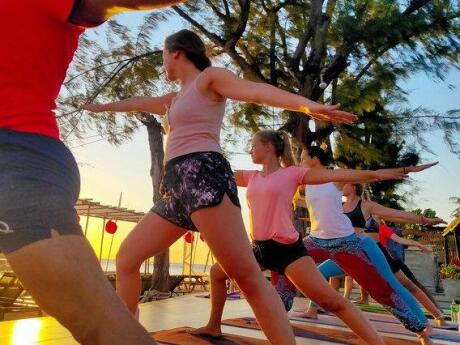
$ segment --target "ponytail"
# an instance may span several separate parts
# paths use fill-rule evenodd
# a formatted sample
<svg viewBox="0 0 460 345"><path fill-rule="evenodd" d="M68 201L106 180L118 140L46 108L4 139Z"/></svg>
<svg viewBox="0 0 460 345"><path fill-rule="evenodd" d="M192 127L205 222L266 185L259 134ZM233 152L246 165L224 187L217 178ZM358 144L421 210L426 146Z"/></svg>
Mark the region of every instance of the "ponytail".
<svg viewBox="0 0 460 345"><path fill-rule="evenodd" d="M271 143L275 150L275 154L280 160L281 165L284 167L287 167L298 164L297 163L292 151L291 142L288 134L284 131L264 130L260 131L256 134L262 142L267 143Z"/></svg>
<svg viewBox="0 0 460 345"><path fill-rule="evenodd" d="M281 158L281 162L284 167L288 167L293 165L297 165L297 163L292 151L291 142L288 133L284 131L277 131L280 133L283 140L283 152Z"/></svg>

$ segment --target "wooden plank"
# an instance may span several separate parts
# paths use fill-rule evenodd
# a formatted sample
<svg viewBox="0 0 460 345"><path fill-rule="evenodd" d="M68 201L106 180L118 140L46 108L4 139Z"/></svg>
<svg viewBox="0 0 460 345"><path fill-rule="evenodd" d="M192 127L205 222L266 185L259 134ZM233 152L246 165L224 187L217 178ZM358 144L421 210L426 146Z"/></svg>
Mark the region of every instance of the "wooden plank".
<svg viewBox="0 0 460 345"><path fill-rule="evenodd" d="M153 338L157 341L163 344L174 345L250 345L270 345L268 341L266 340L259 339L236 335L232 335L224 333L223 337L216 338L200 336L195 336L187 333L194 328L184 327L166 330L152 333Z"/></svg>
<svg viewBox="0 0 460 345"><path fill-rule="evenodd" d="M295 323L291 323L295 336L305 338L342 344L359 345L367 345L367 343L349 330L337 329L323 327L319 327L307 324ZM250 329L260 330L259 326L255 320L251 318L240 318L236 319L223 320L222 324L230 326L245 328ZM413 340L400 339L383 335L386 345L411 345L420 344L419 341Z"/></svg>

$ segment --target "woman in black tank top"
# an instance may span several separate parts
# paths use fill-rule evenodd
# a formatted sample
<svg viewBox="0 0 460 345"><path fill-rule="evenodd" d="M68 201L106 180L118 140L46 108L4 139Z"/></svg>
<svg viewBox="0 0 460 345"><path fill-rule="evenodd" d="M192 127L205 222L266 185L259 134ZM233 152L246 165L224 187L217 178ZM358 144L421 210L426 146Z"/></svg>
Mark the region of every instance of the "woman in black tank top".
<svg viewBox="0 0 460 345"><path fill-rule="evenodd" d="M351 220L352 224L355 228L365 228L366 221L363 214L361 207L362 201L360 198L358 202L354 209L348 212L344 212L345 215Z"/></svg>
<svg viewBox="0 0 460 345"><path fill-rule="evenodd" d="M436 321L437 326L449 328L449 324L445 321L442 312L430 292L419 282L411 271L401 260L397 260L393 258L385 247L380 243L378 238L379 228L375 218L405 224L420 224L433 225L445 223L441 218L430 218L412 213L394 209L383 206L373 201L362 199L362 185L348 184L344 186L343 194L346 198L344 205L344 213L349 217L353 225L357 230L362 229L364 233L373 238L378 244L388 262L389 266L398 279L428 311L432 314ZM412 246L417 246L424 250L427 248L417 242L404 239L394 234L390 239L402 244ZM368 293L361 288L361 302L368 303ZM351 211L345 212L345 211L356 205ZM352 286L352 281L348 281L347 285Z"/></svg>

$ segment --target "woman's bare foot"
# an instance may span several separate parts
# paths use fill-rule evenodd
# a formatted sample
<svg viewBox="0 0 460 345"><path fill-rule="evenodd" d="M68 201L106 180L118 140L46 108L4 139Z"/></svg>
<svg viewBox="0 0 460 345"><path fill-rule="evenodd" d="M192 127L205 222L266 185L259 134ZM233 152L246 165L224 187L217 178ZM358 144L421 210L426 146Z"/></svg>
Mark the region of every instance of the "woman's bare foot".
<svg viewBox="0 0 460 345"><path fill-rule="evenodd" d="M431 330L431 326L427 326L427 328L423 331L422 332L417 334L417 336L419 340L421 345L434 345L434 344L430 338Z"/></svg>
<svg viewBox="0 0 460 345"><path fill-rule="evenodd" d="M447 322L442 316L434 319L435 321L435 327L439 328L448 329L457 329L457 325Z"/></svg>
<svg viewBox="0 0 460 345"><path fill-rule="evenodd" d="M222 332L220 326L216 326L206 325L206 326L188 331L189 334L200 336L206 336L214 338L221 338L222 336Z"/></svg>
<svg viewBox="0 0 460 345"><path fill-rule="evenodd" d="M315 309L311 309L311 308L306 311L298 312L294 312L289 315L300 318L313 319L318 319L318 311Z"/></svg>
<svg viewBox="0 0 460 345"><path fill-rule="evenodd" d="M317 313L320 314L328 314L328 312L323 308L319 306L316 306ZM297 308L293 309L293 312L300 313L304 313L305 311L305 309L303 308ZM311 307L310 307L308 308L315 309Z"/></svg>
<svg viewBox="0 0 460 345"><path fill-rule="evenodd" d="M361 304L365 305L369 304L369 300L367 299L355 299L351 301L352 303L357 304Z"/></svg>

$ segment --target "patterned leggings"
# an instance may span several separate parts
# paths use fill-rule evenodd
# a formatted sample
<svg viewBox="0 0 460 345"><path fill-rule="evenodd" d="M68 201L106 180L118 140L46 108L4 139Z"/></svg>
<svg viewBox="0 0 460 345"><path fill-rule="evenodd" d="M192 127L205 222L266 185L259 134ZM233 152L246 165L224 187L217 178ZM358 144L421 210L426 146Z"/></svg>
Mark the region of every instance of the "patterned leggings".
<svg viewBox="0 0 460 345"><path fill-rule="evenodd" d="M326 279L344 272L352 277L378 302L391 312L409 331L420 332L424 330L428 322L426 317L413 297L397 280L391 271L385 258L373 240L366 237L361 239L354 234L343 238L327 240L317 238L310 236L305 239L304 243L310 255L317 263L324 262L324 266L320 264L319 269ZM374 253L376 247L381 256Z"/></svg>

